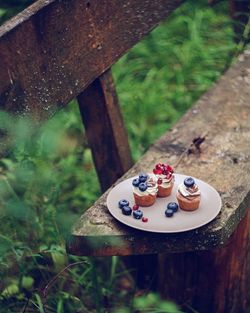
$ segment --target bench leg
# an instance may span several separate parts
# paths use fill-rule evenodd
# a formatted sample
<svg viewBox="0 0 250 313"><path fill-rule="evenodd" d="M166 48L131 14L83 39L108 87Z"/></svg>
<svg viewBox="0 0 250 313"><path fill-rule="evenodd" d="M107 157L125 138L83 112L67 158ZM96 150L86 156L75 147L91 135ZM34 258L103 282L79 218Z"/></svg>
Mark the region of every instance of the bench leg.
<svg viewBox="0 0 250 313"><path fill-rule="evenodd" d="M85 128L87 139L92 152L96 170L100 181L101 188L103 192L107 189L131 167L133 163L130 152L127 135L120 109L111 72L112 71L108 70L98 78L85 90L77 97L78 102L81 115Z"/></svg>
<svg viewBox="0 0 250 313"><path fill-rule="evenodd" d="M130 270L133 278L133 280L138 290L144 291L145 292L152 291L156 291L157 289L158 263L158 259L156 254L150 254L148 255L140 255L126 256L120 257L120 258L126 266L126 268Z"/></svg>
<svg viewBox="0 0 250 313"><path fill-rule="evenodd" d="M188 312L188 308L192 308L200 313L239 313L248 312L250 305L250 211L249 211L229 240L225 245L209 251L188 252L177 254L159 255L159 270L158 287L163 297L174 301L180 305Z"/></svg>

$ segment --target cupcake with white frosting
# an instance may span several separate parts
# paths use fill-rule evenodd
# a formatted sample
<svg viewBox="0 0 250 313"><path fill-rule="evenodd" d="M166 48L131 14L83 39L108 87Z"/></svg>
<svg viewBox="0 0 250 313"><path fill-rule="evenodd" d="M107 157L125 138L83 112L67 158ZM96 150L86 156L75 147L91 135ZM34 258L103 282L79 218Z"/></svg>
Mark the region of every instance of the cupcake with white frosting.
<svg viewBox="0 0 250 313"><path fill-rule="evenodd" d="M199 188L192 177L187 177L182 184L180 184L177 191L177 195L176 195L179 206L182 210L191 211L198 209L200 203L201 197L201 193Z"/></svg>
<svg viewBox="0 0 250 313"><path fill-rule="evenodd" d="M152 174L147 174L141 173L138 178L136 178L132 181L133 189L133 193L135 201L136 204L140 206L147 207L152 205L155 203L158 189L157 180L157 178Z"/></svg>
<svg viewBox="0 0 250 313"><path fill-rule="evenodd" d="M173 175L174 170L173 169L170 165L162 163L158 163L153 170L153 172L157 178L158 190L157 196L160 197L166 197L170 195L172 191L174 184L174 173Z"/></svg>

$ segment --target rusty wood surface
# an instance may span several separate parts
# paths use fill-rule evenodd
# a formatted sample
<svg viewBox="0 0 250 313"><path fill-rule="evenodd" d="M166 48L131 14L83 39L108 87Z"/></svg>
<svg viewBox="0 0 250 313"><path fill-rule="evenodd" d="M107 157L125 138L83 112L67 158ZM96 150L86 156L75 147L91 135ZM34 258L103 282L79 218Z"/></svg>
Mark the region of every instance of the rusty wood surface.
<svg viewBox="0 0 250 313"><path fill-rule="evenodd" d="M120 110L111 72L110 70L109 70L95 80L87 89L77 97L81 114L89 144L92 152L96 170L98 175L102 190L105 191L132 166L132 160L127 135Z"/></svg>
<svg viewBox="0 0 250 313"><path fill-rule="evenodd" d="M158 140L131 170L127 172L122 179L136 175L141 170L150 171L155 163L166 161L171 164L175 164L183 152L193 139L207 131L208 135L202 146L201 154L191 154L183 158L176 171L183 174L192 175L205 181L210 184L219 191L223 202L222 211L216 219L207 225L192 231L175 234L152 234L132 229L114 220L107 210L106 203L107 192L88 210L81 217L75 227L67 248L70 253L82 255L125 255L183 251L207 249L223 244L232 233L250 205L250 150L249 146L250 134L250 50L240 56L238 62L221 78L217 84L206 93L186 114L173 129Z"/></svg>
<svg viewBox="0 0 250 313"><path fill-rule="evenodd" d="M181 0L123 0L101 0L39 0L0 28L0 109L15 112L19 114L31 114L39 120L48 118L59 108L65 105L73 98L82 92L88 85L109 68L129 49L166 17L180 4Z"/></svg>
<svg viewBox="0 0 250 313"><path fill-rule="evenodd" d="M250 304L250 295L249 291L250 279L250 209L228 241L223 247L218 247L208 251L201 251L162 255L159 256L159 265L157 268L159 273L158 290L164 298L170 299L182 306L185 312L196 312L209 313L213 312L220 313L240 313L248 311Z"/></svg>

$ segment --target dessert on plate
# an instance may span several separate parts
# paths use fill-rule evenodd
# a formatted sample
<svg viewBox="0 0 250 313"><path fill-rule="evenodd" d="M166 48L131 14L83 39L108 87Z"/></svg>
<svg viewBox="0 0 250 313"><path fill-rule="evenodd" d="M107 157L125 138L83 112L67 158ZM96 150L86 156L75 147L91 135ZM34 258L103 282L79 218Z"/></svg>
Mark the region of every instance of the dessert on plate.
<svg viewBox="0 0 250 313"><path fill-rule="evenodd" d="M174 184L174 176L173 172L174 172L173 168L167 164L162 163L158 163L153 170L153 172L156 176L157 177L158 191L157 196L160 197L166 197L170 195L172 191Z"/></svg>
<svg viewBox="0 0 250 313"><path fill-rule="evenodd" d="M157 179L154 174L149 174L141 173L138 178L133 179L132 183L133 187L133 191L134 199L136 204L143 207L147 207L152 205L155 203L158 189L157 180Z"/></svg>
<svg viewBox="0 0 250 313"><path fill-rule="evenodd" d="M201 197L201 193L199 188L195 181L192 177L187 177L182 184L180 184L178 188L176 197L180 207L182 210L191 211L198 209L200 203Z"/></svg>

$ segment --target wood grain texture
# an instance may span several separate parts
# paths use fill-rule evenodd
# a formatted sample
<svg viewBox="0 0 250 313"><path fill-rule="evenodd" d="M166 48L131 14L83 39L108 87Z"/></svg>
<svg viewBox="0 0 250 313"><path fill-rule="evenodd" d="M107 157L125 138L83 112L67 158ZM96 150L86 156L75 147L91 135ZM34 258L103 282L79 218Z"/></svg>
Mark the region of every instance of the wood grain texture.
<svg viewBox="0 0 250 313"><path fill-rule="evenodd" d="M127 134L119 107L118 101L110 69L98 78L82 93L77 97L81 114L89 144L92 152L96 170L98 175L102 190L104 192L133 165L129 147Z"/></svg>
<svg viewBox="0 0 250 313"><path fill-rule="evenodd" d="M250 304L250 293L249 293L250 279L250 209L247 214L224 246L208 251L201 251L162 255L159 256L158 277L158 289L163 297L174 301L184 308L184 312L195 312L189 308L191 307L198 312L207 313L215 312L218 313L240 313L248 311Z"/></svg>
<svg viewBox="0 0 250 313"><path fill-rule="evenodd" d="M0 29L0 109L15 112L19 114L31 114L39 120L47 118L81 92L95 79L109 68L129 49L175 9L182 2L178 0L121 0L38 0L37 2L5 24Z"/></svg>
<svg viewBox="0 0 250 313"><path fill-rule="evenodd" d="M177 172L197 177L205 181L215 187L221 195L223 204L221 213L215 220L207 225L195 230L177 234L152 234L134 230L114 220L107 210L106 203L107 192L88 210L81 217L75 227L67 247L69 253L81 255L119 255L142 254L165 252L176 252L208 249L225 243L231 235L250 206L250 182L249 178L250 172L250 152L248 143L250 139L250 126L249 122L250 104L250 52L249 50L239 57L239 61L220 79L218 83L199 100L196 105L192 107L174 128L157 141L132 169L125 174L121 180L135 175L142 170L151 171L154 165L160 161L166 161L173 165L194 138L208 131L208 135L202 146L201 154L191 154L184 157L178 167Z"/></svg>

